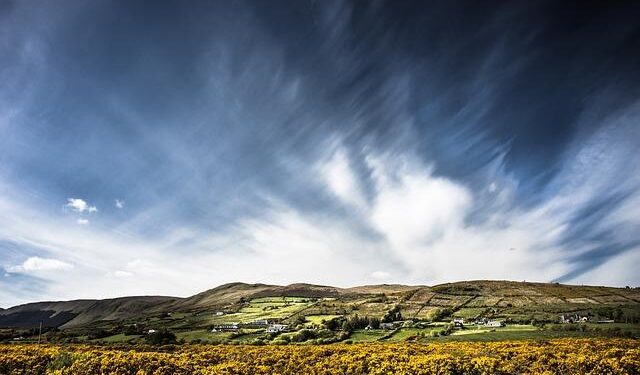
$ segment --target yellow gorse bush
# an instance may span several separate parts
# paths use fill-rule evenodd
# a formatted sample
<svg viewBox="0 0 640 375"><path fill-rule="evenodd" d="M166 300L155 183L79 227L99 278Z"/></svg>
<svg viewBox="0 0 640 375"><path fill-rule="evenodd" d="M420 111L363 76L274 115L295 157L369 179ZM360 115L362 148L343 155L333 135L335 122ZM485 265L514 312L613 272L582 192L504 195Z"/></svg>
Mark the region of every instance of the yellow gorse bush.
<svg viewBox="0 0 640 375"><path fill-rule="evenodd" d="M185 374L558 374L640 374L640 341L628 339L559 339L544 342L530 341L492 342L477 343L469 342L421 344L354 344L267 346L230 346L190 345L154 348L144 346L123 348L82 345L0 345L0 374L134 374L138 375Z"/></svg>

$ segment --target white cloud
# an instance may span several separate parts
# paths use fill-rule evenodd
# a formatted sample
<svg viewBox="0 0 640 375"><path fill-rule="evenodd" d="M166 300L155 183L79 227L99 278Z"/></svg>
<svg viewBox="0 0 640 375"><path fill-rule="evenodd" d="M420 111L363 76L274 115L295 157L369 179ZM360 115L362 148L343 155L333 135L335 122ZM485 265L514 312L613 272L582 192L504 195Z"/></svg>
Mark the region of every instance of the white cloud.
<svg viewBox="0 0 640 375"><path fill-rule="evenodd" d="M117 199L115 199L115 206L119 209L120 209L124 208L125 202L121 200Z"/></svg>
<svg viewBox="0 0 640 375"><path fill-rule="evenodd" d="M97 207L89 205L85 200L78 198L68 198L65 207L69 208L75 212L81 213L86 212L90 213L94 213L98 211Z"/></svg>
<svg viewBox="0 0 640 375"><path fill-rule="evenodd" d="M34 257L30 257L26 260L20 265L6 267L6 272L17 273L29 273L41 271L52 271L69 270L73 268L73 265L56 259L48 258L43 258L35 256Z"/></svg>
<svg viewBox="0 0 640 375"><path fill-rule="evenodd" d="M329 161L320 167L320 171L328 186L331 192L344 202L357 207L363 207L366 205L364 196L359 186L358 179L350 165L347 153L342 148L338 148L331 157Z"/></svg>
<svg viewBox="0 0 640 375"><path fill-rule="evenodd" d="M82 225L87 225L91 222L87 219L83 218L80 218L76 220L77 224Z"/></svg>
<svg viewBox="0 0 640 375"><path fill-rule="evenodd" d="M388 272L384 271L375 271L370 274L370 276L374 279L379 280L383 280L387 279L392 275Z"/></svg>
<svg viewBox="0 0 640 375"><path fill-rule="evenodd" d="M386 235L393 246L400 247L413 246L430 242L438 239L448 231L461 226L472 201L471 195L464 187L446 179L434 177L417 172L404 174L398 182L380 186L371 213L371 218L376 228Z"/></svg>
<svg viewBox="0 0 640 375"><path fill-rule="evenodd" d="M112 272L107 272L106 276L112 278L129 278L134 276L135 275L131 272L121 270L117 270Z"/></svg>
<svg viewBox="0 0 640 375"><path fill-rule="evenodd" d="M509 206L496 206L494 214L485 222L471 224L465 222L473 209L474 198L472 192L459 182L432 175L431 169L408 157L392 158L370 154L366 160L372 171L376 188L376 195L370 210L370 222L388 241L392 256L401 261L408 270L405 280L434 283L474 278L530 279L549 280L564 271L562 262L550 267L549 263L557 260L549 250L558 237L557 222L553 217L541 217L540 212L516 212ZM517 253L508 251L512 247L520 249Z"/></svg>
<svg viewBox="0 0 640 375"><path fill-rule="evenodd" d="M563 242L572 220L589 202L608 193L614 183L630 191L632 196L610 213L606 223L616 223L615 237L633 238L632 231L638 223L638 160L630 148L612 153L608 138L598 135L597 140L569 153L580 157L575 160L570 158L557 175L558 192L537 206L521 208L501 195L513 196L518 181L505 181L499 173L487 177L486 181L496 181L496 194L487 194L487 187L475 191L459 181L435 175L432 169L410 154L385 156L371 152L362 162L367 171L359 176L354 167L358 162L345 151L333 151L320 161L318 186L326 188L340 203L357 207L357 219L337 213L303 211L264 192L269 199L256 216L241 218L214 232L186 226L158 232L152 238L139 234L148 218L171 213L161 205L119 224L113 232L93 226L69 228L56 217L39 210L43 203L19 194L19 189L4 189L0 181L0 239L46 250L51 259L64 259L67 265L73 264L74 272L51 272L46 275L47 287L37 299L97 298L144 294L190 295L224 282L235 281L275 283L306 282L343 286L356 285L370 279L412 284L429 284L468 279L498 279L550 281L577 269L572 256L585 250L566 248ZM633 284L637 277L633 268L639 249L635 249L611 258L603 265L579 277L575 281L619 285ZM628 177L612 174L611 165L620 165L630 159ZM78 213L88 212L90 205L73 197L69 202ZM477 206L487 203L491 208L479 221L474 216ZM8 268L22 270L41 266L22 264Z"/></svg>
<svg viewBox="0 0 640 375"><path fill-rule="evenodd" d="M635 248L620 255L612 258L604 262L600 265L577 277L573 282L581 284L604 285L633 286L637 286L638 281L637 277L638 267L640 263L640 246Z"/></svg>

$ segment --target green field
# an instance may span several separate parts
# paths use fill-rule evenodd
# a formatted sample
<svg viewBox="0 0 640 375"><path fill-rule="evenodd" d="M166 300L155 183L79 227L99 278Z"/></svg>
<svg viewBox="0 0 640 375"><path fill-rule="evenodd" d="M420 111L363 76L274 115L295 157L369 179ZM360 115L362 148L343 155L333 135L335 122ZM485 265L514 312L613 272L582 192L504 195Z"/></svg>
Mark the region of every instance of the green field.
<svg viewBox="0 0 640 375"><path fill-rule="evenodd" d="M383 340L386 342L398 342L405 341L410 338L421 334L422 333L428 334L430 331L429 329L407 328L402 328L395 332L390 338Z"/></svg>
<svg viewBox="0 0 640 375"><path fill-rule="evenodd" d="M142 297L131 305L131 299L60 303L59 308L88 309L80 325L52 330L47 329L42 338L47 342L82 342L107 343L153 342L155 336L147 336L148 330L169 331L177 342L242 343L329 343L349 341L353 342L454 341L492 341L506 339L545 339L557 337L640 337L640 288L616 288L496 281L472 281L427 287L423 286L376 285L346 289L300 284L283 287L255 284L234 283L221 286L189 298ZM35 328L6 327L0 330L0 340L7 342L32 341L38 337ZM266 333L264 325L251 324L258 319L288 325L286 332ZM507 327L486 327L469 324L478 317L505 322ZM210 332L215 325L238 322L240 330L233 332ZM375 326L379 321L394 322L398 330L363 330L368 325ZM586 318L589 323L559 324L561 315ZM453 318L465 318L465 329L453 329ZM96 304L103 304L103 319L96 318ZM12 322L24 312L17 308L11 315ZM126 311L122 318L113 318L113 311ZM595 324L598 320L609 320L617 323ZM27 322L33 316L25 312L24 318ZM41 307L49 309L51 304Z"/></svg>
<svg viewBox="0 0 640 375"><path fill-rule="evenodd" d="M340 317L342 315L308 315L304 317L306 321L312 324L318 325L322 324L323 321L327 321L336 318Z"/></svg>
<svg viewBox="0 0 640 375"><path fill-rule="evenodd" d="M380 339L390 332L389 331L381 330L359 330L354 332L350 335L349 340L356 342L371 342L376 341Z"/></svg>

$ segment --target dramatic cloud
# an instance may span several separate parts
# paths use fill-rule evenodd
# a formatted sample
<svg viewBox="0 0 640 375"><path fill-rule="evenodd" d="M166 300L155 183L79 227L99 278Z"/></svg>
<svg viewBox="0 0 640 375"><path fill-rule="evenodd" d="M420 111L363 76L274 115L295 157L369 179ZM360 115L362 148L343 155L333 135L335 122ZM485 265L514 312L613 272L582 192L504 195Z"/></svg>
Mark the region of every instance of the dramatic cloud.
<svg viewBox="0 0 640 375"><path fill-rule="evenodd" d="M640 279L635 269L640 251L640 66L639 46L638 4L611 4L583 7L549 1L529 5L506 3L496 7L468 3L295 1L276 5L255 1L150 4L141 2L75 1L37 6L27 1L8 1L0 13L0 264L7 274L0 280L0 306L41 299L89 298L136 294L188 295L230 281L277 283L306 282L346 286L376 283L432 284L463 279L509 279L638 286Z"/></svg>
<svg viewBox="0 0 640 375"><path fill-rule="evenodd" d="M350 167L348 159L344 150L340 149L332 156L330 161L320 168L320 172L325 179L332 193L345 202L356 207L363 207L365 204L365 199L360 189L356 176Z"/></svg>

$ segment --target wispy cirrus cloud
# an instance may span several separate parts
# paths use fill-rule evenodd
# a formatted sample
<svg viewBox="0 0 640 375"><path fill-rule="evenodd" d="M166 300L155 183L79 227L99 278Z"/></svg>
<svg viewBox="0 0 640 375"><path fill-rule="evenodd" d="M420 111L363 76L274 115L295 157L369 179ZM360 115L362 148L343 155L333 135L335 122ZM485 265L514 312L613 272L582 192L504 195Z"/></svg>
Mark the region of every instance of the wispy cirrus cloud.
<svg viewBox="0 0 640 375"><path fill-rule="evenodd" d="M12 243L0 251L1 267L24 267L29 259L55 260L74 266L64 272L10 273L1 280L0 306L28 300L112 296L127 294L190 294L227 281L314 282L344 286L382 281L424 284L471 278L498 278L635 285L640 219L637 88L640 77L630 57L612 52L637 50L637 24L614 15L633 15L629 5L616 4L617 12L585 8L562 12L544 2L528 8L516 3L495 9L457 4L397 5L394 1L366 4L297 2L277 12L258 1L188 4L174 3L158 8L144 3L91 2L37 7L27 2L11 3L0 16L0 82L0 244ZM166 25L166 12L184 15ZM449 22L449 13L463 20L464 27ZM609 33L594 40L604 26ZM586 48L573 48L589 39Z"/></svg>

